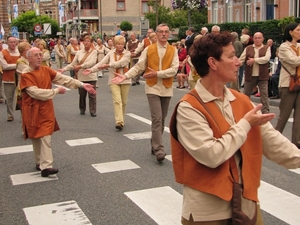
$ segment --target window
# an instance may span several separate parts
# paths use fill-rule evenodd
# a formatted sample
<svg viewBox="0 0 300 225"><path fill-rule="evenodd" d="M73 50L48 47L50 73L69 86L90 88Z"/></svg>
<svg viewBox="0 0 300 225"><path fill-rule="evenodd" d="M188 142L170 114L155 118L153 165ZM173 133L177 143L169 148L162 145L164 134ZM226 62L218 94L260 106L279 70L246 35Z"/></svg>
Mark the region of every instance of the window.
<svg viewBox="0 0 300 225"><path fill-rule="evenodd" d="M117 10L125 10L125 0L117 0Z"/></svg>
<svg viewBox="0 0 300 225"><path fill-rule="evenodd" d="M225 22L233 22L232 19L232 6L229 6L227 9L227 21Z"/></svg>
<svg viewBox="0 0 300 225"><path fill-rule="evenodd" d="M249 3L245 5L245 22L252 22L252 15L251 17L252 13L252 8L251 3Z"/></svg>
<svg viewBox="0 0 300 225"><path fill-rule="evenodd" d="M149 13L150 9L150 6L148 5L149 1L147 0L142 0L142 12L143 14L148 13Z"/></svg>

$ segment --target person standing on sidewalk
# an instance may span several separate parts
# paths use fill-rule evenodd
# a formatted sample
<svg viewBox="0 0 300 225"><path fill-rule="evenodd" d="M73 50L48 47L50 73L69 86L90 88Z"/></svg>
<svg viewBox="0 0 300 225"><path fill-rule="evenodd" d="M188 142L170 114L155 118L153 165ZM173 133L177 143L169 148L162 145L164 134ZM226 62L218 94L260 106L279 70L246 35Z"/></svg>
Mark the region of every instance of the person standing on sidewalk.
<svg viewBox="0 0 300 225"><path fill-rule="evenodd" d="M254 41L254 45L250 45L245 48L239 59L240 63L245 65L245 73L244 94L249 97L249 99L254 87L258 86L260 93L260 100L263 105L262 109L262 113L268 113L269 111L268 85L269 75L269 62L271 55L270 47L263 44L264 38L262 32L256 32L253 37Z"/></svg>
<svg viewBox="0 0 300 225"><path fill-rule="evenodd" d="M55 116L52 98L58 94L64 94L67 90L63 87L59 87L55 89L52 89L52 84L64 85L69 88L77 88L84 89L90 93L95 94L97 93L91 84L83 83L68 76L63 75L48 67L41 65L42 63L43 54L40 49L34 47L27 51L27 57L29 62L29 66L23 70L20 82L20 88L22 92L22 125L25 139L29 138L31 139L35 156L36 169L41 171L41 177L47 177L50 175L58 173L58 169L52 167L53 159L51 145L51 135L59 129Z"/></svg>
<svg viewBox="0 0 300 225"><path fill-rule="evenodd" d="M161 24L156 27L157 43L150 45L143 51L137 64L133 67L125 74L115 73L117 76L112 81L113 83L118 84L139 74L145 71L143 76L146 80L145 88L150 110L152 123L151 125L152 129L151 144L151 153L155 154L157 161L162 162L165 158L166 155L162 138L164 129L165 119L167 115L170 101L173 94L173 80L178 70L179 62L177 50L168 43L168 39L170 34L170 28L165 24Z"/></svg>
<svg viewBox="0 0 300 225"><path fill-rule="evenodd" d="M3 49L0 53L0 63L2 67L3 71L2 79L5 97L6 97L7 109L7 121L10 122L14 120L15 104L14 105L15 99L15 90L16 88L14 78L15 73L16 69L16 64L17 60L21 57L19 52L17 48L18 42L16 38L12 36L11 36L7 38L8 49Z"/></svg>

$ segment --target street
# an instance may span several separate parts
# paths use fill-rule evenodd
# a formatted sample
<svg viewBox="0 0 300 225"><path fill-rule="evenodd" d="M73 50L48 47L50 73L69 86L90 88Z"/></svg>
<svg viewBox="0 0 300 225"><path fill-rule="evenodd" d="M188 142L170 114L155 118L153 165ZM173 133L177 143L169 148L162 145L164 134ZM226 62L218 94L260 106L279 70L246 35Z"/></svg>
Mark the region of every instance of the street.
<svg viewBox="0 0 300 225"><path fill-rule="evenodd" d="M147 100L144 90L144 81L139 85L130 88L124 129L120 131L115 129L113 106L110 90L107 84L108 75L106 71L103 78L99 78L97 92L97 117L91 117L87 109L86 115L80 115L78 104L79 99L77 90L69 90L63 95L57 95L54 99L55 111L60 130L52 135L52 146L54 158L54 167L59 168L59 173L48 178L42 178L35 168L35 164L30 140L24 140L21 131L20 111L15 112L15 120L11 122L6 122L6 104L0 104L0 163L1 167L0 192L0 225L54 225L58 224L69 225L85 224L102 225L156 225L179 225L181 217L182 186L175 182L172 166L170 145L168 128L171 115L175 106L188 89L176 89L177 82L173 82L174 96L171 101L164 134L164 140L167 157L163 163L158 163L151 153L150 143L151 119ZM300 169L290 171L269 161L264 157L259 196L265 224L269 225L300 224ZM291 138L291 122L285 128L284 136ZM271 112L278 114L278 107L271 105ZM275 126L277 117L271 122Z"/></svg>

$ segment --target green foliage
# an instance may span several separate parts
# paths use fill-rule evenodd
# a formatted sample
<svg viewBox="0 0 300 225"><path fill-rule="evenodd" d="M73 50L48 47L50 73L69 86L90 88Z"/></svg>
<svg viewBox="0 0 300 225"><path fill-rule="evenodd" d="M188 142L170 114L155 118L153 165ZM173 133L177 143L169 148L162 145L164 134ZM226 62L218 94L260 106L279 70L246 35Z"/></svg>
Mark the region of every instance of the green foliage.
<svg viewBox="0 0 300 225"><path fill-rule="evenodd" d="M130 31L134 28L133 27L132 23L131 23L127 21L123 21L120 25L120 29L123 31Z"/></svg>
<svg viewBox="0 0 300 225"><path fill-rule="evenodd" d="M166 24L171 28L175 27L174 26L173 23L173 17L171 11L171 9L164 6L158 6L158 24L164 23ZM145 18L149 20L150 28L156 29L156 12L150 12L145 14Z"/></svg>
<svg viewBox="0 0 300 225"><path fill-rule="evenodd" d="M46 15L36 16L34 11L26 11L26 12L19 15L17 19L13 19L11 25L10 24L11 27L14 26L18 27L18 31L21 32L26 32L32 35L34 35L34 26L37 24L41 24L41 25L45 23L50 23L51 25L52 34L55 35L56 35L56 33L60 31L60 29L57 21L52 19Z"/></svg>
<svg viewBox="0 0 300 225"><path fill-rule="evenodd" d="M250 35L252 35L256 32L262 32L264 36L264 40L265 42L270 38L274 40L275 44L279 45L282 41L283 32L287 24L292 23L298 21L300 22L300 18L288 17L287 17L280 20L271 20L263 21L248 23L236 23L238 22L229 23L217 24L221 28L221 32L223 31L236 32L240 35L243 28L248 28L250 31ZM201 28L205 26L210 31L212 26L216 24L199 23L200 24L198 24L194 26L197 31L200 32ZM178 38L180 41L180 39L185 37L185 31L186 31L188 27L186 26L182 26L179 30Z"/></svg>

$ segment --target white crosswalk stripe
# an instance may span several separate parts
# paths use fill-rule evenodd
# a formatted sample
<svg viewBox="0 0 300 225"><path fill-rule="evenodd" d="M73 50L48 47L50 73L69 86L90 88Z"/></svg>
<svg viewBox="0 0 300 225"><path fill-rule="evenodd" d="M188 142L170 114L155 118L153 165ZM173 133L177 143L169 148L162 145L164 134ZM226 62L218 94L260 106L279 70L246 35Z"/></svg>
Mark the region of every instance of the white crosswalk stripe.
<svg viewBox="0 0 300 225"><path fill-rule="evenodd" d="M182 195L168 185L161 187L151 187L143 189L124 192L124 197L126 196L143 211L154 221L160 225L179 225L181 217ZM74 225L85 224L92 224L78 205L75 200L52 203L23 208L28 224L43 224L47 225L58 224L70 224ZM298 212L300 207L300 197L265 182L261 180L261 186L259 189L259 198L261 202L261 209L286 223L294 225L300 224ZM138 170L143 168L143 164L136 163L129 159L114 161L109 161L91 164L91 166L101 174L108 173L125 173L131 170ZM46 178L41 177L39 172L34 172L30 173L9 175L13 186L18 186L26 184L43 182L48 181L57 182L58 178L56 174ZM82 146L94 144L102 144L105 142L96 137L75 139L65 141L70 147L78 146ZM22 146L0 148L0 156L9 154L24 153L32 151L32 145L24 145ZM137 141L151 138L151 131L136 133L125 133L124 136L130 140ZM132 113L127 113L130 117L146 124L150 125L151 121L142 117ZM293 173L300 174L300 169L289 170ZM167 154L166 159L172 162L172 156ZM165 126L165 132L169 133L169 128Z"/></svg>

